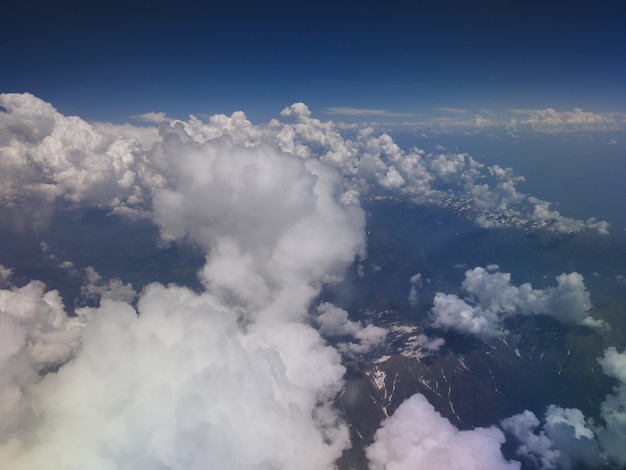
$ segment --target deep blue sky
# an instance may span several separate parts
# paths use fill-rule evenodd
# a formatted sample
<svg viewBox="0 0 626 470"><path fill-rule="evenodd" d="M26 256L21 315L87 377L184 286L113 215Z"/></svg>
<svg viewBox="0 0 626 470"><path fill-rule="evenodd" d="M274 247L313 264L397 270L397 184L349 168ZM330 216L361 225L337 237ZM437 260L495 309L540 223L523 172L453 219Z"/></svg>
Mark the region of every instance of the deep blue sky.
<svg viewBox="0 0 626 470"><path fill-rule="evenodd" d="M492 109L553 107L560 110L578 107L597 112L626 110L626 2L620 0L573 2L543 0L480 2L438 0L434 2L383 1L247 2L196 3L119 1L106 2L72 1L48 2L16 0L2 7L0 92L30 92L53 103L63 114L77 114L88 119L126 120L129 115L161 110L177 118L191 113L228 113L242 109L255 123L278 115L283 106L302 100L321 118L326 107L374 108L429 116L436 107L488 108Z"/></svg>

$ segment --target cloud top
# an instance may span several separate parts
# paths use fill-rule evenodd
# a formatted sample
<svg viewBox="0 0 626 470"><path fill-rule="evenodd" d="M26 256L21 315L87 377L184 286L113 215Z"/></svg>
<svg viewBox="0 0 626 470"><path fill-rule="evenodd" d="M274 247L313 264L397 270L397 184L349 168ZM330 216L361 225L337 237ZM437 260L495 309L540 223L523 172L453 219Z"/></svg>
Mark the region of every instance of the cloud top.
<svg viewBox="0 0 626 470"><path fill-rule="evenodd" d="M242 112L211 116L206 123L192 115L186 120L171 120L161 113L146 113L142 118L160 124L159 131L154 127L88 123L77 117L60 115L50 104L28 94L1 94L0 103L7 111L0 114L0 151L2 155L0 200L3 206L39 199L50 203L57 201L78 205L86 203L110 209L117 213L137 217L150 217L153 195L174 185L177 173L168 167L169 146L177 139L188 147L213 142L214 152L223 147L227 151L227 139L260 157L270 148L307 160L320 161L335 168L354 197L384 193L423 204L434 204L462 211L483 227L519 226L528 229L545 228L563 233L587 230L608 234L609 223L591 218L583 221L569 218L552 209L550 203L517 191L517 185L523 180L510 169L497 166L485 167L467 154L443 153L428 154L418 149L403 150L387 134L376 134L371 127L347 129L330 121L324 122L312 117L305 103L295 103L280 112L284 122L273 120L265 125L253 125ZM343 112L378 113L387 111L335 108ZM185 161L192 166L192 154L185 150ZM587 123L592 118L570 117Z"/></svg>
<svg viewBox="0 0 626 470"><path fill-rule="evenodd" d="M390 418L385 420L374 436L374 443L366 449L371 470L395 469L399 470L420 468L439 469L477 470L481 469L506 470L520 469L520 463L508 461L501 455L500 446L505 442L504 434L498 428L478 428L468 431L460 431L433 409L423 395L417 393L402 403Z"/></svg>
<svg viewBox="0 0 626 470"><path fill-rule="evenodd" d="M104 283L94 268L88 268L83 294L100 299L100 307L79 309L80 329L65 313L58 294L38 282L0 293L0 322L13 340L4 342L0 354L9 372L3 373L2 394L9 406L1 408L0 461L14 469L39 468L222 468L226 469L329 468L349 444L348 429L331 402L341 388L344 371L338 351L326 345L319 332L306 323L311 302L324 284L336 282L356 257L365 254L364 213L336 170L316 159L307 160L267 144L249 145L240 141L255 135L239 113L228 119L216 118L200 132L198 121L161 123L157 140L147 150L135 139L111 136L112 128L101 131L77 118L66 118L30 95L7 99L9 121L16 117L11 106L19 107L17 123L5 122L1 132L13 134L4 149L20 167L12 169L45 185L26 187L51 203L60 198L77 205L111 207L114 211L137 206L154 219L164 242L188 240L202 247L207 257L201 276L205 290L199 294L183 287L154 284L144 287L134 308L135 290L117 279ZM41 131L26 133L28 124L22 116L41 108ZM364 341L377 340L370 337L371 329L365 329ZM53 375L41 368L60 367ZM38 174L27 174L33 166ZM306 113L297 105L294 112Z"/></svg>
<svg viewBox="0 0 626 470"><path fill-rule="evenodd" d="M529 282L516 287L511 282L511 274L497 271L491 272L481 267L466 271L461 288L469 295L465 300L454 294L436 293L432 310L432 326L478 336L485 338L503 336L509 333L503 327L503 319L514 314L529 315L548 315L563 323L584 325L592 327L607 328L607 324L590 316L588 313L592 306L589 293L584 284L583 276L575 272L556 276L557 286L541 290L534 289Z"/></svg>

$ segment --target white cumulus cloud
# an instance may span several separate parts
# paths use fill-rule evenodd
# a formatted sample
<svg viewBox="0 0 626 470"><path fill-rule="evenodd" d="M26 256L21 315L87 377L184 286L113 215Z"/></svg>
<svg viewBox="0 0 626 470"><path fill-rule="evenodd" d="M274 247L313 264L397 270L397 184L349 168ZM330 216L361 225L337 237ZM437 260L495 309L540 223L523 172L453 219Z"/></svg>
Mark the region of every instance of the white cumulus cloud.
<svg viewBox="0 0 626 470"><path fill-rule="evenodd" d="M563 233L585 230L608 234L608 223L591 218L585 221L568 218L551 209L549 203L518 191L515 186L524 178L514 175L511 169L481 165L468 155L450 153L428 154L419 149L402 150L387 133L378 135L370 127L359 130L349 138L343 134L344 128L330 121L323 122L313 117L304 103L294 103L280 113L285 122L274 120L265 125L253 125L240 110L230 115L211 115L206 123L194 115L185 120L171 120L161 113L148 113L142 116L150 122L160 123L160 135L154 127L85 122L77 117L60 115L50 104L28 94L1 94L0 103L7 111L0 114L0 161L1 177L0 206L23 204L33 198L77 204L87 203L109 208L119 214L136 217L148 216L152 193L168 186L173 176L164 171L162 150L166 156L168 141L176 135L189 145L215 142L226 135L237 145L248 148L270 146L290 155L324 162L335 167L355 194L381 192L410 199L421 204L435 204L447 207L471 209L467 214L480 225L487 228L509 225L543 227ZM582 113L574 113L573 121Z"/></svg>
<svg viewBox="0 0 626 470"><path fill-rule="evenodd" d="M466 431L461 431L455 427L446 419L436 412L423 395L417 394L404 401L397 409L392 416L385 420L374 436L374 443L365 450L372 470L393 469L397 470L423 468L438 470L520 469L520 462L508 461L501 455L500 446L505 442L504 434L497 428L478 428Z"/></svg>
<svg viewBox="0 0 626 470"><path fill-rule="evenodd" d="M527 410L520 414L504 419L501 424L504 430L515 436L518 442L516 453L527 461L532 462L535 467L543 470L554 469L570 470L582 464L586 468L600 468L603 463L599 447L592 430L588 427L582 412L577 409L562 408L551 404L545 414L543 426L535 414Z"/></svg>
<svg viewBox="0 0 626 470"><path fill-rule="evenodd" d="M588 313L592 306L589 293L586 289L583 276L575 272L556 276L557 286L544 289L534 289L530 283L525 283L517 287L511 283L511 274L493 270L490 272L484 268L478 267L467 271L461 287L469 296L464 299L452 294L436 293L432 313L432 323L434 327L453 330L482 337L496 337L508 334L502 324L502 319L513 314L530 315L548 315L563 323L578 324L600 328L608 328L606 322L594 319Z"/></svg>
<svg viewBox="0 0 626 470"><path fill-rule="evenodd" d="M68 317L58 291L54 290L47 290L44 284L38 281L32 281L21 287L12 287L0 290L0 446L23 426L36 420L37 410L32 407L31 397L32 389L40 380L40 375L56 368L69 361L80 348L80 339L81 329L85 322L85 316Z"/></svg>
<svg viewBox="0 0 626 470"><path fill-rule="evenodd" d="M315 318L316 323L320 326L320 332L325 335L330 336L350 336L358 342L341 342L336 346L338 350L350 357L352 357L369 352L384 341L388 333L387 329L370 324L364 326L361 322L356 322L349 319L348 312L328 302L324 302L316 307L318 315Z"/></svg>
<svg viewBox="0 0 626 470"><path fill-rule="evenodd" d="M329 468L348 442L347 429L330 408L329 401L339 389L344 370L335 351L325 345L315 330L303 324L289 323L250 326L244 333L238 323L238 317L208 293L197 295L184 287L147 286L140 300L138 313L126 303L104 300L99 308L89 311L93 318L83 330L81 353L55 374L47 375L29 390L31 407L37 410L38 421L22 420L8 440L4 434L0 448L0 460L15 469L52 467L62 469L94 468L221 468L228 469L309 468L313 470Z"/></svg>

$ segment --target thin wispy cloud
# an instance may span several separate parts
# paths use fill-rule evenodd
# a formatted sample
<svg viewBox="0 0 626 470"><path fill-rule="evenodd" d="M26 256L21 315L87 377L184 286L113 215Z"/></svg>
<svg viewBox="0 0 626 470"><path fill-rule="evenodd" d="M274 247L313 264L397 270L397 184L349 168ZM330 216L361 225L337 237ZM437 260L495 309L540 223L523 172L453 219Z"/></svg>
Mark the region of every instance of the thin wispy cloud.
<svg viewBox="0 0 626 470"><path fill-rule="evenodd" d="M413 115L410 113L403 113L395 112L384 109L359 108L351 107L327 107L324 112L329 115L357 117L409 117Z"/></svg>
<svg viewBox="0 0 626 470"><path fill-rule="evenodd" d="M580 108L575 108L570 111L558 111L552 108L547 108L543 109L509 109L513 115L522 116L521 118L512 118L507 126L510 131L515 131L527 129L541 133L577 132L582 131L609 131L623 128L626 120L622 113L597 113L585 111Z"/></svg>
<svg viewBox="0 0 626 470"><path fill-rule="evenodd" d="M462 108L441 107L437 107L439 108L434 108L438 111L441 111L454 114L466 114L470 111L468 109Z"/></svg>
<svg viewBox="0 0 626 470"><path fill-rule="evenodd" d="M511 135L535 133L540 134L602 133L622 131L626 128L626 114L618 112L606 112L600 113L586 111L580 108L575 108L561 111L550 108L540 109L526 109L512 108L503 113L487 109L474 109L438 107L433 109L441 114L434 113L429 117L418 119L406 119L406 122L395 124L411 127L415 130L420 130L433 135L438 134L471 133L482 132L488 129L494 132L501 132Z"/></svg>

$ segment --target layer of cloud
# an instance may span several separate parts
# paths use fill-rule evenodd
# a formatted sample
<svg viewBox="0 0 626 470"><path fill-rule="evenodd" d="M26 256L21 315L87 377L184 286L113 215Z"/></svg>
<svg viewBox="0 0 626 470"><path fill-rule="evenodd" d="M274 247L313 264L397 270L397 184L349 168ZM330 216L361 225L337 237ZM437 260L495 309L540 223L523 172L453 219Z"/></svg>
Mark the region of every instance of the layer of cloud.
<svg viewBox="0 0 626 470"><path fill-rule="evenodd" d="M575 272L556 276L557 286L544 289L534 289L530 283L525 283L519 286L512 285L510 273L492 272L478 267L467 271L461 287L468 296L465 300L453 294L436 293L432 310L432 326L482 337L496 337L508 334L501 321L506 317L514 314L527 315L548 315L563 323L584 325L592 327L607 328L607 324L588 315L592 306L589 293L584 284L583 276Z"/></svg>
<svg viewBox="0 0 626 470"><path fill-rule="evenodd" d="M558 111L552 108L544 109L516 109L510 110L515 114L523 117L519 118L512 118L506 128L512 132L531 131L549 134L579 132L588 132L607 131L619 129L625 122L624 116L609 114L602 114L585 111L579 108L575 108L570 111Z"/></svg>
<svg viewBox="0 0 626 470"><path fill-rule="evenodd" d="M372 470L393 469L397 470L421 468L448 470L520 469L519 462L507 461L502 455L500 448L505 440L504 434L497 428L478 428L467 431L461 431L455 427L446 419L436 412L423 395L417 393L401 404L390 418L386 419L376 433L373 444L367 448L366 452Z"/></svg>
<svg viewBox="0 0 626 470"><path fill-rule="evenodd" d="M591 218L585 221L568 218L551 208L549 203L518 191L516 187L523 180L510 169L497 166L485 167L466 154L446 153L427 154L419 149L402 150L387 134L376 134L372 128L352 129L344 136L342 126L314 119L305 104L297 103L281 111L284 122L273 120L266 125L252 125L243 112L211 116L206 123L193 115L187 120L169 120L160 113L148 113L147 118L161 123L160 130L150 127L86 122L77 117L64 117L49 104L29 94L1 94L0 103L7 111L0 114L0 133L1 173L0 207L20 207L14 215L36 205L43 210L40 200L93 205L108 208L117 213L137 217L150 216L151 198L154 193L175 183L176 173L168 173L164 165L169 140L177 138L186 145L201 145L227 137L237 145L264 152L263 147L271 147L303 159L318 160L337 169L355 197L385 193L421 204L433 204L464 212L483 227L520 226L526 228L545 228L564 233L585 230L608 234L608 223ZM487 125L485 119L480 119L481 127Z"/></svg>
<svg viewBox="0 0 626 470"><path fill-rule="evenodd" d="M626 127L626 114L618 112L600 113L591 112L578 108L570 110L557 110L552 108L538 109L512 109L502 112L497 112L493 110L479 109L473 110L462 108L440 107L434 110L443 112L448 115L427 118L422 120L408 119L403 123L394 125L430 136L458 134L471 135L487 132L492 135L514 135L512 136L539 134L550 135L568 135L577 134L591 136L606 132L623 131ZM381 121L378 126L385 127L391 127L390 122L386 125Z"/></svg>
<svg viewBox="0 0 626 470"><path fill-rule="evenodd" d="M600 427L597 431L599 441L603 449L622 467L626 466L626 450L623 444L626 440L626 350L620 353L613 347L609 347L605 352L604 356L599 360L605 374L618 380L618 386L614 388L613 394L607 395L604 401L601 405L601 416L605 423L605 427Z"/></svg>
<svg viewBox="0 0 626 470"><path fill-rule="evenodd" d="M548 203L516 191L520 180L509 168L486 167L465 154L448 153L428 154L418 149L402 150L388 134L377 134L370 128L350 130L348 138L337 124L316 120L301 102L284 109L279 120L255 127L243 113L173 121L158 113L143 116L160 127L90 123L60 114L49 104L29 94L2 94L0 120L0 207L7 216L48 215L57 204L105 208L115 214L153 219L164 243L187 240L203 248L207 261L200 274L204 289L200 294L180 286L144 285L135 307L136 290L117 278L105 281L90 267L82 294L100 299L100 307L79 309L76 317L67 316L59 295L35 280L19 288L11 284L11 269L1 268L0 340L0 461L12 468L106 469L115 468L329 468L349 443L347 427L330 403L342 385L341 357L309 323L311 304L325 284L340 280L346 268L365 253L365 217L358 200L375 194L464 211L484 228L511 225L560 231L592 230L606 233L606 222L572 220L550 210ZM449 462L448 469L463 461L443 452L445 440L479 468L519 468L498 453L503 434L494 428L460 432L435 412L422 398L414 398L384 423L368 453L373 466L391 462ZM498 320L513 311L553 314L562 321L586 323L588 295L577 273L557 277L558 287L542 291L523 286L514 287L502 273L482 274L474 270L463 286L475 305L450 296L448 304L473 309L479 325L463 327L478 334L498 334ZM351 336L358 341L338 345L344 354L360 355L384 341L385 329L350 321L345 311L323 303L314 318L324 334ZM431 424L439 439L433 446L399 439L396 447L388 438L416 416ZM420 334L414 339L419 348L436 351L444 342ZM619 415L607 397L605 416L619 423ZM616 434L608 427L603 441L614 442ZM426 432L420 426L407 429L418 438Z"/></svg>
<svg viewBox="0 0 626 470"><path fill-rule="evenodd" d="M325 109L325 113L329 115L334 116L367 117L409 117L410 113L402 113L394 112L384 109L354 108L356 107L329 107Z"/></svg>
<svg viewBox="0 0 626 470"><path fill-rule="evenodd" d="M135 119L140 121L159 124L163 122L172 120L166 116L164 112L149 112L141 114L132 116Z"/></svg>
<svg viewBox="0 0 626 470"><path fill-rule="evenodd" d="M486 167L468 155L452 153L428 154L419 149L402 150L387 134L376 135L372 128L361 129L354 138L347 139L342 136L339 128L331 122L322 122L312 117L307 107L300 103L285 109L282 115L295 121L294 123L273 123L271 129L277 131L278 145L281 150L308 158L315 155L322 160L338 168L346 179L359 194L387 192L391 195L410 199L420 204L434 204L465 212L480 225L486 228L517 226L528 228L544 228L563 233L589 230L604 234L608 233L609 223L591 218L586 221L571 219L550 208L550 203L518 191L516 186L524 179L513 174L513 169L496 166Z"/></svg>
<svg viewBox="0 0 626 470"><path fill-rule="evenodd" d="M465 114L469 112L469 110L464 108L459 108L441 107L437 107L436 110L454 114Z"/></svg>

